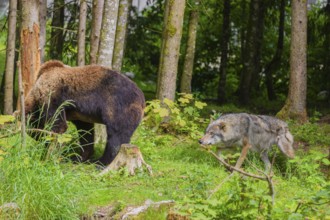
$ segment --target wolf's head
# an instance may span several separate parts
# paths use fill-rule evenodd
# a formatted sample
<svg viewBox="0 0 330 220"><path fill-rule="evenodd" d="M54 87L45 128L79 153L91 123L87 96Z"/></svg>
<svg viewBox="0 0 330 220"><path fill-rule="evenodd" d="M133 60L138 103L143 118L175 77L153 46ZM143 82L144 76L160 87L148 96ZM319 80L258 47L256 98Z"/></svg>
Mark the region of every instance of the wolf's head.
<svg viewBox="0 0 330 220"><path fill-rule="evenodd" d="M209 124L206 130L205 134L199 141L200 144L206 145L210 145L215 144L221 142L228 146L232 145L236 142L240 140L242 138L240 130L241 130L238 122L240 118L241 117L234 116L230 114L226 115L224 115Z"/></svg>

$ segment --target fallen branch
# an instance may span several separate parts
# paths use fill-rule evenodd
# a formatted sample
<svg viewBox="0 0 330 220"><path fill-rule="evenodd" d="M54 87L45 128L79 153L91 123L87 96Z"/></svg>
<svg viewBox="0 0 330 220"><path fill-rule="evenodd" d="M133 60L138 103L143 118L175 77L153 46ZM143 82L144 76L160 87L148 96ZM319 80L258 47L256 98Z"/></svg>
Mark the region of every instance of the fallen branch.
<svg viewBox="0 0 330 220"><path fill-rule="evenodd" d="M265 176L261 176L246 172L242 170L232 166L226 162L226 161L211 150L208 148L202 145L201 147L211 154L224 165L227 169L231 170L236 171L242 175L261 180L266 181L267 181L269 189L269 193L272 198L272 205L274 205L275 197L275 192L272 180L273 175L272 174L272 169L275 158L275 154L273 157L272 162L269 173L268 174L265 172L255 167L256 170L264 175ZM234 173L232 173L227 177L213 190L208 198L210 198L220 189L222 185L226 182L232 177Z"/></svg>
<svg viewBox="0 0 330 220"><path fill-rule="evenodd" d="M215 154L215 153L208 148L203 146L201 147L206 150L222 163L224 165L229 169L232 170L236 171L246 176L262 180L266 180L268 178L261 176L259 176L254 174L248 173L240 169L236 168L232 166L226 162L225 163L224 159Z"/></svg>
<svg viewBox="0 0 330 220"><path fill-rule="evenodd" d="M132 216L136 216L143 212L145 212L148 208L153 207L153 208L157 208L162 205L169 205L174 204L175 201L173 200L167 200L158 202L154 202L150 200L146 200L144 205L143 206L135 207L128 208L128 211L120 218L123 220L127 219L131 219Z"/></svg>

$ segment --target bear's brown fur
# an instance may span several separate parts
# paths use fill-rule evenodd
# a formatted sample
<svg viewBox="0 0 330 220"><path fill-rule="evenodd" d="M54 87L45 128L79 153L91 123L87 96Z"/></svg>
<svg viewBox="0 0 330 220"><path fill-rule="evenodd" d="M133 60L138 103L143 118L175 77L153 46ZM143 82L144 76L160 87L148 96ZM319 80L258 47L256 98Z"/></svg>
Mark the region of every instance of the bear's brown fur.
<svg viewBox="0 0 330 220"><path fill-rule="evenodd" d="M54 116L56 111L61 104L66 101L70 101L74 105L66 105L63 110L57 117L52 127L53 131L59 133L65 132L67 128L67 120L71 121L76 125L77 129L83 137L80 140L83 150L81 161L88 160L94 151L93 144L94 140L93 123L101 123L106 125L107 133L107 144L103 155L99 160L100 164L107 165L114 159L118 152L121 144L129 143L130 139L141 120L143 116L145 104L145 99L142 91L129 79L125 76L117 72L102 66L94 65L79 67L71 67L65 66L61 61L48 61L41 66L36 83L26 97L25 104L26 114L31 114L32 122L38 118L38 123L34 123L36 127L42 127ZM43 111L37 111L44 106Z"/></svg>

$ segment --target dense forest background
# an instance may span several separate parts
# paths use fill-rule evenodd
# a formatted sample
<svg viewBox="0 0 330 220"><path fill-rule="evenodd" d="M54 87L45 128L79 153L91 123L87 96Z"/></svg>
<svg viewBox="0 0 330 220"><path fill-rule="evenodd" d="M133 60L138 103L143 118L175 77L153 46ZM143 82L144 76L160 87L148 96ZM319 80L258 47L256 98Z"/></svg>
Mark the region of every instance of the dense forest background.
<svg viewBox="0 0 330 220"><path fill-rule="evenodd" d="M172 219L329 219L330 211L330 0L108 0L0 0L0 219ZM41 129L36 129L23 117L14 117L13 111L21 109L21 102L35 82L40 64L53 59L59 60L70 66L97 64L111 68L131 78L144 93L146 100L145 115L131 139L136 158L144 158L147 168L136 169L134 175L124 167L114 170L102 169L93 162L79 163L71 161L84 145L79 140L92 132L77 129L70 121L64 134L55 133L52 129L56 116ZM271 172L266 172L259 154L250 150L240 170L234 172L228 164L235 164L244 152L235 146L231 149L221 149L221 154L215 155L218 145L206 148L198 143L210 122L224 113L232 113L243 112L276 116L286 121L294 139L295 157L290 159L274 146L268 153L271 163ZM101 156L105 145L102 125L96 125L93 161ZM37 141L29 136L32 132L41 133ZM65 110L65 103L58 111Z"/></svg>
<svg viewBox="0 0 330 220"><path fill-rule="evenodd" d="M191 79L191 92L195 94L201 99L213 102L217 104L231 103L254 107L256 112L276 114L282 107L288 94L290 69L291 1L258 1L236 0L228 3L220 1L187 1L184 15L182 36L176 78L176 92L184 91L181 80L185 69L184 62L189 46L189 23L193 13L197 13L197 33L192 66L193 75ZM134 73L135 80L144 91L148 99L156 98L157 77L160 66L161 46L164 21L164 2L159 0L140 2L139 9L136 1L130 9L130 14L128 22L122 71ZM326 113L329 106L330 60L330 33L329 29L330 17L329 1L310 1L308 5L307 48L307 101L309 114L316 112ZM77 65L78 47L79 1L63 1L48 2L46 20L46 36L44 60L59 59L65 63L73 66ZM5 50L8 23L8 18L5 13L8 8L3 7L1 22L1 40L2 44L0 68L1 78L1 98L4 94ZM92 25L92 2L87 0L86 41L85 63L90 64L90 48ZM16 59L17 61L20 38L16 36ZM251 21L251 13L255 13L256 21ZM250 81L246 81L245 75L250 76ZM0 108L3 112L3 101ZM17 96L17 90L15 90L15 100ZM257 5L254 10L253 4Z"/></svg>

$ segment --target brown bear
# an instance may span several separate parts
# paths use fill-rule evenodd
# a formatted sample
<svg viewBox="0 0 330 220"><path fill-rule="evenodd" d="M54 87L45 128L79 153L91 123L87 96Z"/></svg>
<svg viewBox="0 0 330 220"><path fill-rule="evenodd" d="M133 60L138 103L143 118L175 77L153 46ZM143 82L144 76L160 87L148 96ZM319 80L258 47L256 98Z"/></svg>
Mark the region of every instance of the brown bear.
<svg viewBox="0 0 330 220"><path fill-rule="evenodd" d="M63 106L65 109L55 116L56 120L52 125L52 131L59 133L65 132L67 128L67 120L73 122L80 133L80 143L82 147L81 161L87 161L94 152L93 142L94 138L93 123L101 123L106 125L107 135L107 144L103 155L98 161L101 165L106 165L112 162L119 150L121 144L129 143L131 137L143 118L145 105L145 98L143 93L137 86L137 85L125 76L117 72L105 67L97 65L92 65L80 67L70 67L65 65L59 61L48 61L42 65L39 71L37 81L26 97L25 102L26 115L31 115L32 126L42 128L53 118L58 108L67 100L73 104Z"/></svg>

